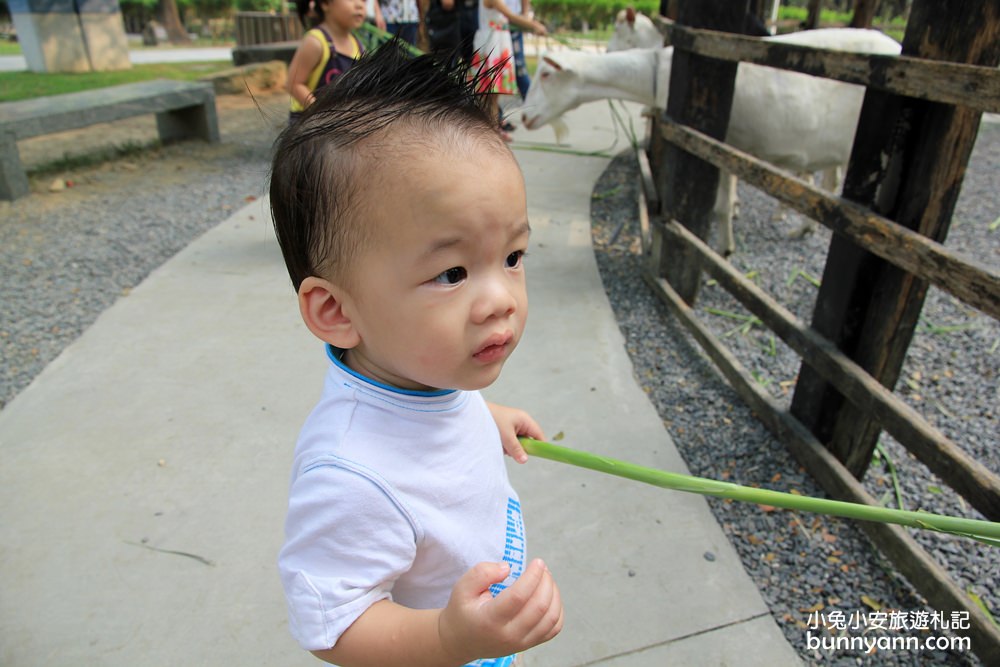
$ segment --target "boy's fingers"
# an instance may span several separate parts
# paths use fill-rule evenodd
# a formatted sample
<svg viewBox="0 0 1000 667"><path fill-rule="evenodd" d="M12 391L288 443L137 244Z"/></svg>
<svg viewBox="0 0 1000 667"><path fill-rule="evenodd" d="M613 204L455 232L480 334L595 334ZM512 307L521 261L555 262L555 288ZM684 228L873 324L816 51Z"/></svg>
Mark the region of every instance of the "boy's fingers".
<svg viewBox="0 0 1000 667"><path fill-rule="evenodd" d="M561 599L561 593L553 580L553 594L548 607L548 610L544 618L536 626L538 630L542 633L538 643L540 643L550 640L558 634L562 628L564 616L564 611Z"/></svg>
<svg viewBox="0 0 1000 667"><path fill-rule="evenodd" d="M540 441L546 440L544 432L536 421L529 415L525 413L524 419L518 432L518 435L525 435Z"/></svg>
<svg viewBox="0 0 1000 667"><path fill-rule="evenodd" d="M510 573L510 567L507 563L481 562L474 566L461 577L453 588L453 593L461 599L474 599L484 594L491 585L504 581Z"/></svg>
<svg viewBox="0 0 1000 667"><path fill-rule="evenodd" d="M528 456L520 442L515 436L504 440L503 445L505 453L519 463L524 463L528 461Z"/></svg>
<svg viewBox="0 0 1000 667"><path fill-rule="evenodd" d="M493 613L500 622L507 623L516 618L533 598L546 577L547 571L544 562L539 559L535 559L528 566L518 579L509 587L500 593L493 602Z"/></svg>

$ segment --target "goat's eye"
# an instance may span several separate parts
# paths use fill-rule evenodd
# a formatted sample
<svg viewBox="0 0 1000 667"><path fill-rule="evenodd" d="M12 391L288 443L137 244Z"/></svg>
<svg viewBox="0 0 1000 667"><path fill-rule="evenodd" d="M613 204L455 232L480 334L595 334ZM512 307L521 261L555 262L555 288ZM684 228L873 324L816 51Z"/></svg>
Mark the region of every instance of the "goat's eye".
<svg viewBox="0 0 1000 667"><path fill-rule="evenodd" d="M550 75L551 74L547 71L543 71L540 75L542 79L545 79L549 77Z"/></svg>
<svg viewBox="0 0 1000 667"><path fill-rule="evenodd" d="M467 271L462 267L453 267L443 272L434 278L433 282L444 285L456 285L467 277Z"/></svg>

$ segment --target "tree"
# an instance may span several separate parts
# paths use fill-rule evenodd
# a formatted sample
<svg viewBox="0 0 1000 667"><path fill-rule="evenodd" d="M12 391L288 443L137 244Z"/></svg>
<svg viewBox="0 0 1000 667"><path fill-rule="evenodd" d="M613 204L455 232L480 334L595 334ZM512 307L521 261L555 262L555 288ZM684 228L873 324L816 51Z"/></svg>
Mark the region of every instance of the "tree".
<svg viewBox="0 0 1000 667"><path fill-rule="evenodd" d="M821 9L821 0L808 0L808 15L804 25L803 26L804 29L815 29L819 26L819 22Z"/></svg>
<svg viewBox="0 0 1000 667"><path fill-rule="evenodd" d="M181 21L176 0L162 0L161 7L163 23L169 40L172 44L186 44L191 42L190 37L187 32Z"/></svg>
<svg viewBox="0 0 1000 667"><path fill-rule="evenodd" d="M856 0L854 7L854 12L849 27L854 28L870 28L872 24L874 17L878 0Z"/></svg>

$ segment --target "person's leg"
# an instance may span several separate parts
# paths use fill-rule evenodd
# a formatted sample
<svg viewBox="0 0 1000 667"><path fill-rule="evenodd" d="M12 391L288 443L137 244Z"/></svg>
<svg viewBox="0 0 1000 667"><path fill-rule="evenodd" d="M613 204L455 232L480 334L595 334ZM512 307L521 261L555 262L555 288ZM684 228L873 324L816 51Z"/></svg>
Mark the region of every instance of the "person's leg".
<svg viewBox="0 0 1000 667"><path fill-rule="evenodd" d="M416 46L418 37L418 23L414 22L406 23L397 24L400 38L411 45Z"/></svg>
<svg viewBox="0 0 1000 667"><path fill-rule="evenodd" d="M496 93L491 93L488 97L488 103L491 116L498 119L498 123L497 130L505 142L509 143L514 140L504 126L504 122L500 114L500 106L499 101L500 95Z"/></svg>
<svg viewBox="0 0 1000 667"><path fill-rule="evenodd" d="M522 100L526 97L530 84L530 77L528 74L524 49L523 34L520 30L511 30L516 79L518 90Z"/></svg>
<svg viewBox="0 0 1000 667"><path fill-rule="evenodd" d="M461 54L467 63L471 63L473 58L475 32L478 30L479 21L478 10L478 2L475 3L463 4L460 9ZM461 0L456 0L456 5L463 2Z"/></svg>

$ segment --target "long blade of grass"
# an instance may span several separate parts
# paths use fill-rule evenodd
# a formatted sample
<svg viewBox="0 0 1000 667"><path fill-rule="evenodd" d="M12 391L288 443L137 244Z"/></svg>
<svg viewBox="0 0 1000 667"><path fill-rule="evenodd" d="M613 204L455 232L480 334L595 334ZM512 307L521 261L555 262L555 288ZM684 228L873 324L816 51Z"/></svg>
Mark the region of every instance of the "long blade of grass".
<svg viewBox="0 0 1000 667"><path fill-rule="evenodd" d="M909 511L812 497L744 486L655 469L527 438L519 439L529 455L543 458L674 490L771 506L868 521L888 523L966 536L994 546L1000 538L1000 523L947 516L924 512Z"/></svg>

